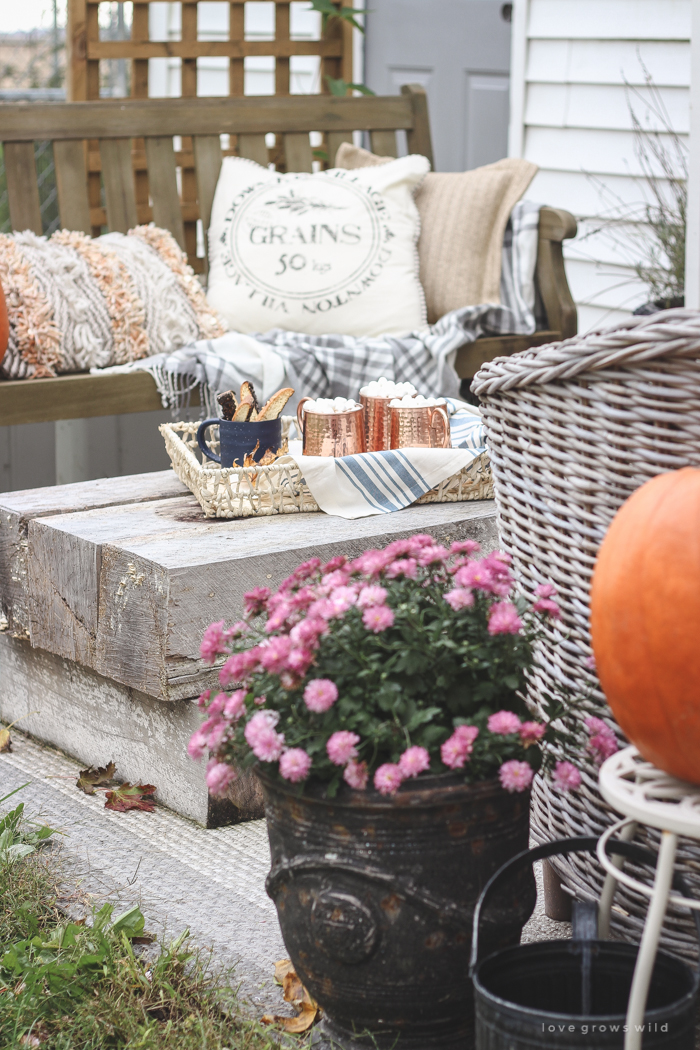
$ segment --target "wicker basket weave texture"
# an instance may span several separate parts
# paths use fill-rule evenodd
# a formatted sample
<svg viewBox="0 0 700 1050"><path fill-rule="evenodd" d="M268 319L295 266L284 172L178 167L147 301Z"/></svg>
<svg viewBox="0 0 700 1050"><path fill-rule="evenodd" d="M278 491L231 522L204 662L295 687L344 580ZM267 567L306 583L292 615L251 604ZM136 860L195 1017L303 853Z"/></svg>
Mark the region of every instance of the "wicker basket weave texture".
<svg viewBox="0 0 700 1050"><path fill-rule="evenodd" d="M537 583L551 582L557 589L562 613L561 625L551 624L539 649L530 688L535 705L559 682L585 696L582 712L604 718L619 734L594 672L585 662L592 656L589 628L589 585L598 548L617 509L628 496L647 480L664 471L700 464L700 312L682 309L644 317L489 363L480 370L471 386L482 402L492 467L501 544L513 555L515 571L525 590L532 594ZM598 834L617 817L604 803L597 789L597 767L587 758L580 792L561 795L537 777L533 794L533 834L540 841L580 834ZM599 894L604 874L592 858L576 857L555 865L565 884L587 897ZM686 913L669 910L663 939L667 948L694 957L697 943ZM617 900L628 915L614 912L616 934L639 937L648 905L644 898L620 892ZM689 843L681 851L680 865L696 894L700 892L700 849ZM658 842L653 833L644 833L654 849Z"/></svg>
<svg viewBox="0 0 700 1050"><path fill-rule="evenodd" d="M318 512L320 508L307 486L300 470L294 462L281 463L277 461L267 466L220 468L203 457L195 440L199 423L180 422L164 424L159 427L175 473L196 497L207 517L230 518L309 512ZM455 502L493 498L493 486L488 453L481 453L467 466L419 498L417 504ZM283 416L283 440L287 440L294 418ZM209 444L214 452L219 452L217 428L212 428Z"/></svg>

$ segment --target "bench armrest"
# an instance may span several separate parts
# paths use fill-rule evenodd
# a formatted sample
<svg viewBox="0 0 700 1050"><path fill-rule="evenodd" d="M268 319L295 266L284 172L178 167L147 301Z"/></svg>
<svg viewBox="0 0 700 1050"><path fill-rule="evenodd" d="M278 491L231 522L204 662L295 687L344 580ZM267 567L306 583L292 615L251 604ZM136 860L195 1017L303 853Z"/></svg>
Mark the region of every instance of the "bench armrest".
<svg viewBox="0 0 700 1050"><path fill-rule="evenodd" d="M565 339L577 334L577 311L567 280L564 264L562 248L562 240L573 238L578 230L575 218L567 211L543 205L540 212L538 251L536 267L536 285L547 316L547 328L561 333L561 338Z"/></svg>

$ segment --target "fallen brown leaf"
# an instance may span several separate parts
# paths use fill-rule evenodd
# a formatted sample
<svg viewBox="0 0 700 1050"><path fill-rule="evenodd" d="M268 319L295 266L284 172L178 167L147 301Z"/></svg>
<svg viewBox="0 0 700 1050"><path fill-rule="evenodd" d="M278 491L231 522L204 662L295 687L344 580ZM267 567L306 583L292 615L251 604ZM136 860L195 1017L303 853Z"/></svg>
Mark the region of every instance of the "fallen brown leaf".
<svg viewBox="0 0 700 1050"><path fill-rule="evenodd" d="M156 790L155 785L145 785L141 784L133 785L127 782L118 786L114 791L107 791L106 796L105 808L119 812L124 812L134 809L152 812L156 806L152 797Z"/></svg>
<svg viewBox="0 0 700 1050"><path fill-rule="evenodd" d="M290 1034L301 1034L309 1029L320 1014L320 1009L304 987L295 971L291 960L285 959L275 963L274 980L282 986L284 1000L292 1004L298 1012L296 1017L280 1015L265 1014L261 1019L261 1023L278 1025Z"/></svg>
<svg viewBox="0 0 700 1050"><path fill-rule="evenodd" d="M116 770L115 762L110 761L106 767L100 767L96 769L89 767L88 769L80 771L76 786L86 794L91 795L95 794L94 786L103 786L109 784L113 780Z"/></svg>
<svg viewBox="0 0 700 1050"><path fill-rule="evenodd" d="M0 753L7 752L11 752L12 750L9 728L4 728L0 730Z"/></svg>

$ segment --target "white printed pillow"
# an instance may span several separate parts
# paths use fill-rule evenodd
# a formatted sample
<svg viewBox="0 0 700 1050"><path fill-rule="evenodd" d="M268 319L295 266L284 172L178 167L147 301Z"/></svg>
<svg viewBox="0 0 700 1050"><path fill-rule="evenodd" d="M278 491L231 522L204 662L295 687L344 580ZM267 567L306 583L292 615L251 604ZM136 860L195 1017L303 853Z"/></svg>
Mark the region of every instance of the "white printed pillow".
<svg viewBox="0 0 700 1050"><path fill-rule="evenodd" d="M365 336L406 333L426 324L425 297L420 283L417 246L421 223L412 195L429 169L428 159L414 154L371 169L279 174L244 158L224 158L214 198L209 236L210 271L207 301L237 331L245 333L281 328L302 333Z"/></svg>

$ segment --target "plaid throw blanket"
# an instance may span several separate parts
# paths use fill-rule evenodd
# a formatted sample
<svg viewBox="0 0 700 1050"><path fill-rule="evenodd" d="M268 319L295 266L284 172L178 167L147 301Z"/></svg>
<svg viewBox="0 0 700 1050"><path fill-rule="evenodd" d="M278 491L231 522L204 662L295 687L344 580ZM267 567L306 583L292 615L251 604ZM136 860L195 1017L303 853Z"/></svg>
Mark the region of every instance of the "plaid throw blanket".
<svg viewBox="0 0 700 1050"><path fill-rule="evenodd" d="M217 416L215 394L227 389L237 390L244 379L252 381L264 400L283 385L293 386L298 393L315 397L357 397L360 386L380 376L413 383L424 395L459 396L459 379L453 365L458 349L483 335L528 334L536 330L534 281L540 205L521 200L513 209L505 234L502 254L501 305L487 304L465 307L446 314L434 325L402 337L311 336L278 329L252 337L230 332L220 338L199 341L169 354L160 354L116 368L97 370L115 372L145 370L153 375L165 406L179 414L188 407L191 393L198 389L203 409L210 416Z"/></svg>

